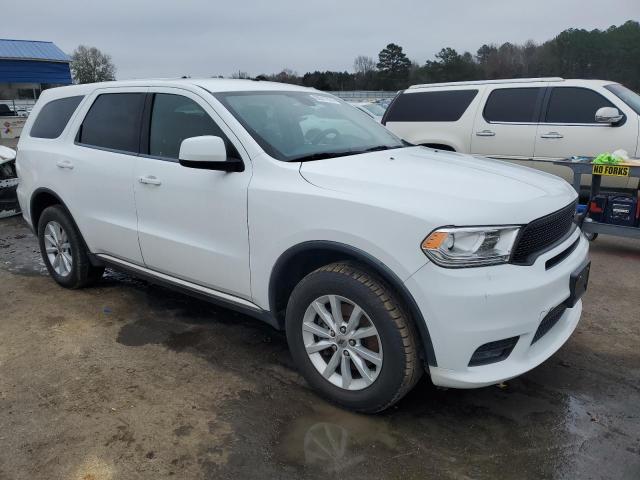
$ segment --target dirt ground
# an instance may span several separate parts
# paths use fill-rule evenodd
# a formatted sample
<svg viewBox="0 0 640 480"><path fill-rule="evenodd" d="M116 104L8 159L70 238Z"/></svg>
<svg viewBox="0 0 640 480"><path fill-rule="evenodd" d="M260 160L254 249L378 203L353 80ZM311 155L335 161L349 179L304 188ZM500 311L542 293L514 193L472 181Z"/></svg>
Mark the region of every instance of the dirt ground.
<svg viewBox="0 0 640 480"><path fill-rule="evenodd" d="M20 218L0 219L0 480L37 479L108 480L124 479L327 478L338 475L350 478L489 479L640 479L640 242L601 236L592 246L593 265L583 318L571 340L543 365L504 386L465 391L435 389L426 379L392 410L377 416L355 415L336 408L317 398L295 371L283 336L258 321L110 271L99 286L75 292L59 288L46 274L33 236Z"/></svg>

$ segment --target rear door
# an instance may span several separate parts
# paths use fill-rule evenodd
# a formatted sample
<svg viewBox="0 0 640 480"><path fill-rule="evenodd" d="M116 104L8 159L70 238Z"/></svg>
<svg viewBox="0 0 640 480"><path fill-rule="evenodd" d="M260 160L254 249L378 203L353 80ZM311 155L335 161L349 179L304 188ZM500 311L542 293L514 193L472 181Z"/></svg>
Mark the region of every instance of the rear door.
<svg viewBox="0 0 640 480"><path fill-rule="evenodd" d="M550 89L545 111L537 130L534 154L537 160L550 161L576 156L595 156L604 152L612 152L618 149L624 149L632 155L636 148L638 127L638 117L622 102L607 98L600 93L590 88L557 86ZM595 122L595 112L602 107L615 107L625 114L625 118L616 126ZM602 184L608 187L625 188L630 180L626 178L605 177ZM591 183L589 176L583 176L583 185ZM556 167L556 169L566 170L565 167Z"/></svg>
<svg viewBox="0 0 640 480"><path fill-rule="evenodd" d="M495 87L487 90L483 109L478 110L471 138L471 153L503 159L516 159L527 160L533 158L536 131L545 89L541 87Z"/></svg>
<svg viewBox="0 0 640 480"><path fill-rule="evenodd" d="M143 138L142 154L137 159L135 171L135 189L140 244L146 266L154 270L204 286L245 298L250 298L249 256L247 206L248 187L252 171L250 162L237 139L212 108L202 97L186 90L175 88L152 88L149 95ZM204 135L221 136L225 142L228 156L242 159L246 168L243 172L229 172L183 167L178 160L180 145L184 139Z"/></svg>
<svg viewBox="0 0 640 480"><path fill-rule="evenodd" d="M141 120L147 87L129 88L98 89L83 105L83 111L76 127L75 142L67 148L68 156L57 160L58 170L68 179L65 188L65 199L92 253L105 253L134 263L143 264L138 241L136 213L133 186L133 173L139 149Z"/></svg>

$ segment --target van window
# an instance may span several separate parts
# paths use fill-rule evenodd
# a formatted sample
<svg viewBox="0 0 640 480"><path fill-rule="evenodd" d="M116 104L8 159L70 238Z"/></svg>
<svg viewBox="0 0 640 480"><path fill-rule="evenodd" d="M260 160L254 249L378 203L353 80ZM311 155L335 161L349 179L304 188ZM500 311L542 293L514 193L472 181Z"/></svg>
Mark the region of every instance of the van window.
<svg viewBox="0 0 640 480"><path fill-rule="evenodd" d="M478 93L477 89L470 90L452 90L410 93L405 92L397 97L390 106L386 114L385 123L390 122L453 122L460 119Z"/></svg>
<svg viewBox="0 0 640 480"><path fill-rule="evenodd" d="M598 93L590 89L575 87L556 87L552 90L547 111L546 118L546 123L574 123L591 124L595 123L595 114L598 109L602 107L615 107L611 102Z"/></svg>
<svg viewBox="0 0 640 480"><path fill-rule="evenodd" d="M34 122L29 134L32 137L37 138L54 139L59 137L62 133L74 112L84 97L82 96L72 96L53 100L43 106Z"/></svg>
<svg viewBox="0 0 640 480"><path fill-rule="evenodd" d="M139 150L140 126L145 97L146 93L114 93L112 94L102 94L97 97L86 116L78 134L78 142L84 145L97 147L137 154Z"/></svg>
<svg viewBox="0 0 640 480"><path fill-rule="evenodd" d="M493 90L487 100L483 113L485 120L489 122L507 122L530 123L536 123L538 119L538 106L544 92L543 88L502 88Z"/></svg>
<svg viewBox="0 0 640 480"><path fill-rule="evenodd" d="M211 135L223 138L229 155L239 158L237 152L227 139L225 135L211 117L194 101L184 96L171 94L155 94L151 116L149 140L149 155L163 158L178 159L180 145L184 139L198 136Z"/></svg>

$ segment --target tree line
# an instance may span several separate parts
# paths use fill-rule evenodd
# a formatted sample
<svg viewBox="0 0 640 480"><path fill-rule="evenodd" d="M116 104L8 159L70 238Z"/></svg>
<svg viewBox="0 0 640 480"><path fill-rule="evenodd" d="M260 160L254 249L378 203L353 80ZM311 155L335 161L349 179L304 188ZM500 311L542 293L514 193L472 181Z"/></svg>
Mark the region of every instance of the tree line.
<svg viewBox="0 0 640 480"><path fill-rule="evenodd" d="M381 50L377 59L362 55L355 58L353 72L325 71L308 72L302 75L288 69L273 75L260 75L255 78L303 85L323 90L400 90L412 84L509 78L559 76L567 78L594 78L617 81L634 90L640 90L640 23L631 20L619 26L612 26L605 30L568 29L540 45L530 40L523 44L505 43L501 45L484 44L473 54L466 52L461 53L450 47L442 48L433 60L428 60L421 64L409 59L401 46L391 43ZM246 73L240 72L234 78L250 78Z"/></svg>
<svg viewBox="0 0 640 480"><path fill-rule="evenodd" d="M508 78L559 76L567 78L596 78L617 81L634 90L640 90L640 23L631 20L619 26L612 26L605 30L568 29L540 45L530 40L523 44L505 43L501 45L484 44L473 54L469 52L460 53L453 48L447 47L441 49L432 60L428 60L421 64L409 59L401 46L391 43L379 52L377 60L369 56L361 55L354 60L353 71L313 71L301 75L289 69L283 69L280 73L259 75L254 79L298 84L329 91L346 90L400 90L412 84ZM92 47L79 46L72 56L71 69L76 83L84 83L115 79L115 68L109 56ZM239 71L231 75L232 78L252 78L247 72Z"/></svg>

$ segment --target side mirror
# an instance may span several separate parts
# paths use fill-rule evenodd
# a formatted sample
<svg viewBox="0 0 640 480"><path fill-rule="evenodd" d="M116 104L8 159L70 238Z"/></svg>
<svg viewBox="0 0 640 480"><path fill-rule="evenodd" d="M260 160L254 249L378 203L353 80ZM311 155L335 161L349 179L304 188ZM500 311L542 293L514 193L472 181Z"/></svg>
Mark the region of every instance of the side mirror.
<svg viewBox="0 0 640 480"><path fill-rule="evenodd" d="M0 163L8 161L13 160L16 158L16 151L10 148L3 146L0 145Z"/></svg>
<svg viewBox="0 0 640 480"><path fill-rule="evenodd" d="M216 136L201 136L188 138L182 141L179 153L179 163L183 166L191 168L215 170L230 172L237 172L244 171L244 165L241 160L227 157L226 147L223 139Z"/></svg>
<svg viewBox="0 0 640 480"><path fill-rule="evenodd" d="M595 114L595 122L600 123L615 124L621 121L624 117L618 109L614 107L601 107Z"/></svg>

